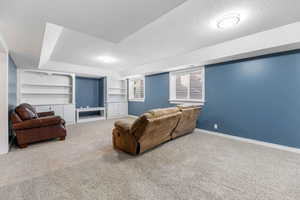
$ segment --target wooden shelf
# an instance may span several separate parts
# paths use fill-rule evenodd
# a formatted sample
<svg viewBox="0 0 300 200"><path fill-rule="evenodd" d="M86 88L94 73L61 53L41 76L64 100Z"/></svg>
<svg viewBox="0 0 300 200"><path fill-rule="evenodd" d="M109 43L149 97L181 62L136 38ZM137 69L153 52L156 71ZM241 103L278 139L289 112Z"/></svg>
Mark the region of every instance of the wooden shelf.
<svg viewBox="0 0 300 200"><path fill-rule="evenodd" d="M126 95L127 95L127 93L107 93L110 95L123 95L121 96Z"/></svg>
<svg viewBox="0 0 300 200"><path fill-rule="evenodd" d="M116 88L110 87L112 88L107 88L109 89L122 90L128 90L125 88Z"/></svg>
<svg viewBox="0 0 300 200"><path fill-rule="evenodd" d="M53 93L49 92L23 92L20 94L25 95L73 95L70 93L55 93L51 92Z"/></svg>
<svg viewBox="0 0 300 200"><path fill-rule="evenodd" d="M68 85L58 84L38 84L26 83L21 84L24 86L42 87L72 87L72 85Z"/></svg>

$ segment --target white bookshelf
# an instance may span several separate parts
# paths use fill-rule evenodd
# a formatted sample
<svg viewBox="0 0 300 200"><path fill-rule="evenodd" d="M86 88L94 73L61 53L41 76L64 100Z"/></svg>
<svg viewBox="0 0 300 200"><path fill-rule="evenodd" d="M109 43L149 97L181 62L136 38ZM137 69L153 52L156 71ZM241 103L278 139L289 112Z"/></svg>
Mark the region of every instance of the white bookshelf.
<svg viewBox="0 0 300 200"><path fill-rule="evenodd" d="M28 103L32 105L36 108L38 112L53 111L58 115L65 119L68 124L72 124L75 123L75 76L74 74L55 72L38 70L18 69L18 93L17 97L18 99L18 103Z"/></svg>
<svg viewBox="0 0 300 200"><path fill-rule="evenodd" d="M74 75L70 74L54 72L34 70L19 70L19 99L18 97L20 103L27 103L35 105L61 104L74 104Z"/></svg>
<svg viewBox="0 0 300 200"><path fill-rule="evenodd" d="M116 118L123 117L128 115L128 110L127 85L127 81L125 80L120 80L114 79L110 77L107 77L107 83L106 81L107 91L106 103L107 111L107 118Z"/></svg>

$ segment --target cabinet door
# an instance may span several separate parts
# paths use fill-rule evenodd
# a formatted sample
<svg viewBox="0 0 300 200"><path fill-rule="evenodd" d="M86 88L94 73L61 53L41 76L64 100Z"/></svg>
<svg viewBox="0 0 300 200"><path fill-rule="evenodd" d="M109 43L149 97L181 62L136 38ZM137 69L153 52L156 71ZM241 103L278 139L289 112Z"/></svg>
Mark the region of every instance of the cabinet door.
<svg viewBox="0 0 300 200"><path fill-rule="evenodd" d="M118 103L108 103L107 112L108 118L112 118L116 116L117 114L118 116Z"/></svg>
<svg viewBox="0 0 300 200"><path fill-rule="evenodd" d="M73 104L69 105L65 105L63 106L64 108L64 119L66 122L66 123L70 124L74 124L75 120L75 105L71 105Z"/></svg>
<svg viewBox="0 0 300 200"><path fill-rule="evenodd" d="M55 111L55 115L59 116L63 118L64 118L64 106L62 105L54 105L53 108L54 113Z"/></svg>
<svg viewBox="0 0 300 200"><path fill-rule="evenodd" d="M51 105L37 105L39 106L34 106L37 112L39 113L40 112L44 112L53 111L53 106Z"/></svg>
<svg viewBox="0 0 300 200"><path fill-rule="evenodd" d="M113 103L107 103L107 114L108 118L111 118L113 115Z"/></svg>
<svg viewBox="0 0 300 200"><path fill-rule="evenodd" d="M128 115L128 103L122 103L122 116L124 116Z"/></svg>

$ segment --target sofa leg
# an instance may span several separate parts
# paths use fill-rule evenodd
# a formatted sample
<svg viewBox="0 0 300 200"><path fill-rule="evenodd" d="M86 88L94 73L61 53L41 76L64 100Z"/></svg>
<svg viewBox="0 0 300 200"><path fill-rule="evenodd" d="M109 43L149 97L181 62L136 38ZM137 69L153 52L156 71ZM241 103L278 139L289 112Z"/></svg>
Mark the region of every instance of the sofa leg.
<svg viewBox="0 0 300 200"><path fill-rule="evenodd" d="M65 136L63 136L58 139L61 141L65 140Z"/></svg>
<svg viewBox="0 0 300 200"><path fill-rule="evenodd" d="M27 148L28 146L28 144L19 144L19 147L22 148Z"/></svg>

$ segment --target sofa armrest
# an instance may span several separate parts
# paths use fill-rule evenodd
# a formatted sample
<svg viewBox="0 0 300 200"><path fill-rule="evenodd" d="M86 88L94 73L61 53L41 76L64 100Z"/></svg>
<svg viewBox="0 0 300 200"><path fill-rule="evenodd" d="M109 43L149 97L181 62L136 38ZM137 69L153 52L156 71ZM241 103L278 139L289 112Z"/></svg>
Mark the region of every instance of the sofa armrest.
<svg viewBox="0 0 300 200"><path fill-rule="evenodd" d="M120 130L125 132L129 132L132 125L132 123L127 121L119 120L120 121L116 121L114 125L115 125L116 128Z"/></svg>
<svg viewBox="0 0 300 200"><path fill-rule="evenodd" d="M129 130L127 131L122 130L119 128L115 127L113 130L113 138L112 136L113 144L114 148L117 149L124 151L131 154L135 155L139 153L139 145L135 138L136 137L132 134L131 134Z"/></svg>
<svg viewBox="0 0 300 200"><path fill-rule="evenodd" d="M55 115L54 111L50 111L46 112L43 112L37 113L38 117L42 117L53 116Z"/></svg>
<svg viewBox="0 0 300 200"><path fill-rule="evenodd" d="M62 124L62 122L61 117L57 116L51 116L47 117L43 117L35 119L25 121L18 123L13 124L13 130L19 130L28 129L37 128Z"/></svg>

